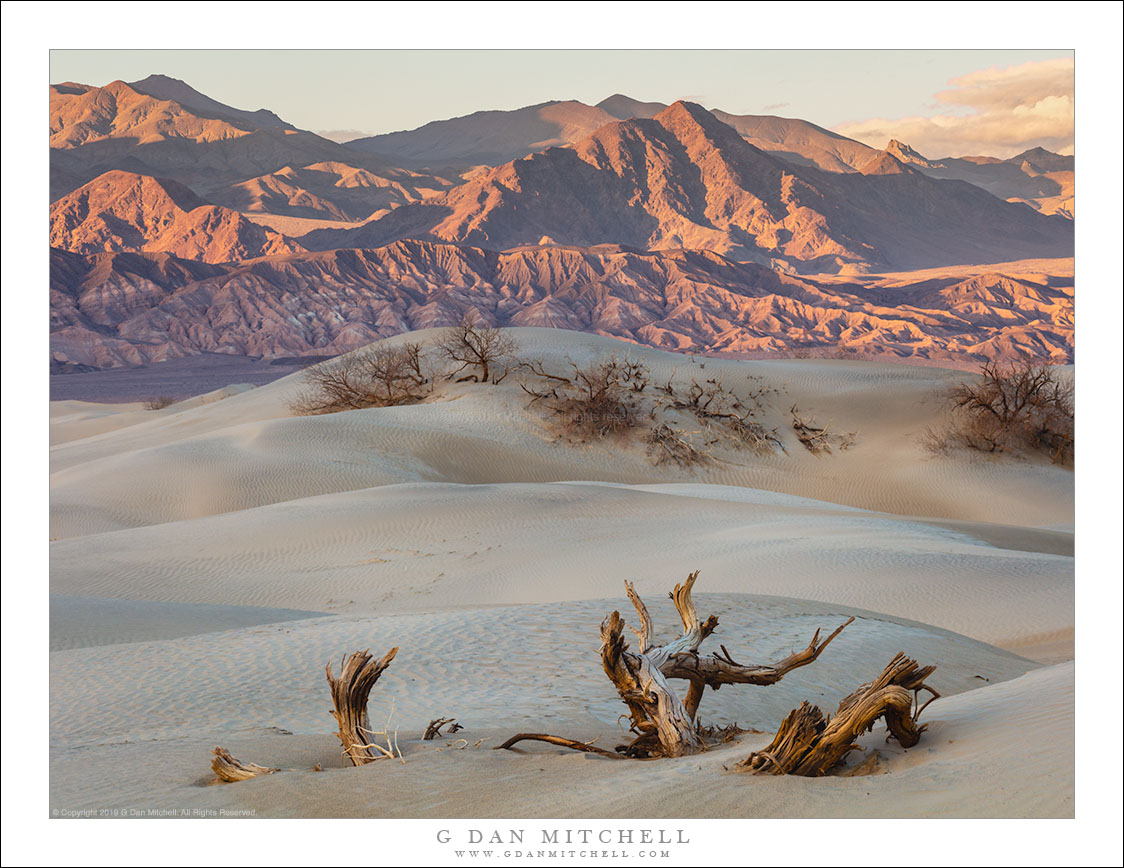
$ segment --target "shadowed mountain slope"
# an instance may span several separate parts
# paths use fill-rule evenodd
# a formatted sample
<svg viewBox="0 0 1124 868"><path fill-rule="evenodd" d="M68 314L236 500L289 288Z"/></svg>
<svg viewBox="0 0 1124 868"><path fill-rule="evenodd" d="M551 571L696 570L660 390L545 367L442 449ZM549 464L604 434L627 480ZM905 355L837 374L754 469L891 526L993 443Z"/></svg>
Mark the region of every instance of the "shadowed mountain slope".
<svg viewBox="0 0 1124 868"><path fill-rule="evenodd" d="M339 353L400 332L453 324L469 312L492 324L562 328L612 336L664 349L703 353L746 353L830 348L834 352L935 360L1042 357L1063 361L1073 358L1073 281L1063 276L987 273L887 282L877 278L804 279L729 260L711 251L644 252L611 246L588 249L533 247L503 253L427 241L401 241L382 248L294 254L219 266L178 260L163 254L105 254L86 256L52 250L52 353L60 361L109 367L206 352L269 357Z"/></svg>

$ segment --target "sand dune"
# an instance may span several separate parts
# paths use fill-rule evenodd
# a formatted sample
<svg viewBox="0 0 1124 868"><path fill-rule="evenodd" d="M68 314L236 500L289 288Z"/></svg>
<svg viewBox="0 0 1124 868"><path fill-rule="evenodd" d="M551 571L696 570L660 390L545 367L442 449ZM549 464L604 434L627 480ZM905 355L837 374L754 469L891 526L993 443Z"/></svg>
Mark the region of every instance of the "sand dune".
<svg viewBox="0 0 1124 868"><path fill-rule="evenodd" d="M69 401L52 405L52 509L51 800L54 807L153 805L256 810L259 816L499 816L624 816L1070 816L1073 812L1073 673L1071 660L1073 634L1072 473L1037 461L924 453L917 435L940 418L942 391L965 375L955 371L843 361L718 361L673 355L596 336L545 329L515 330L525 352L555 365L618 353L646 360L654 378L718 377L740 390L760 381L776 389L766 413L785 450L762 456L716 445L714 465L694 471L653 466L638 441L558 444L513 377L498 386L447 383L424 405L294 418L287 405L303 386L299 374L259 387L222 390L160 410ZM740 658L768 663L854 613L858 618L815 663L772 687L708 692L702 717L770 731L803 698L831 707L900 651L939 667L932 682L945 696L925 711L932 727L913 751L884 746L880 729L861 741L884 755L878 778L759 779L723 771L770 738L756 733L687 761L617 764L536 744L517 754L486 749L517 730L543 729L615 745L620 704L596 660L599 622L610 610L627 607L622 581L630 578L648 601L661 636L676 624L665 591L697 568L699 608L720 615L719 640ZM372 720L398 727L406 762L342 769L322 668L348 650L402 648L372 697ZM851 449L815 457L797 443L786 416L792 403L857 438ZM287 771L243 784L203 788L214 744ZM419 739L427 721L453 715L467 727L464 750ZM1037 745L1033 764L1024 760L1027 736Z"/></svg>
<svg viewBox="0 0 1124 868"><path fill-rule="evenodd" d="M1064 816L1073 814L1072 663L1028 672L1032 664L950 634L880 618L862 617L837 640L831 654L772 688L727 689L708 697L711 721L768 729L803 698L832 706L852 688L856 672L873 672L901 645L942 666L933 682L946 695L926 711L931 727L922 744L909 752L884 744L881 730L859 740L865 748L881 752L886 773L876 778L767 779L738 776L723 770L769 741L759 734L686 760L617 764L536 744L517 754L487 749L518 730L544 728L614 744L621 736L613 724L621 707L591 654L596 622L612 600L563 606L533 606L413 616L316 619L171 640L52 653L52 801L59 805L92 804L126 808L158 804L255 809L258 816L510 816L515 803L520 816ZM382 762L360 769L343 768L325 704L322 665L344 647L403 646L372 700L372 720L397 728L406 763ZM850 610L789 601L722 595L706 599L721 614L737 644L761 655L782 654L817 626L836 622ZM242 785L204 788L209 748L216 742L287 771ZM418 738L427 721L438 715L457 715L471 744L462 751ZM1033 764L1024 762L1018 733L1031 726L1038 747ZM666 626L668 613L662 605L655 616ZM133 773L119 775L125 761Z"/></svg>
<svg viewBox="0 0 1124 868"><path fill-rule="evenodd" d="M1072 525L1072 473L1045 463L970 456L934 456L924 450L918 436L944 417L943 391L966 376L959 371L859 362L799 360L761 362L694 359L579 333L539 329L515 329L527 353L559 366L619 354L647 361L654 381L717 377L737 389L760 383L775 389L765 421L776 428L786 451L762 456L719 448L717 463L696 471L653 467L639 441L595 443L575 449L559 446L512 376L497 388L482 389L471 384L445 385L429 404L308 418L293 417L287 405L303 388L300 374L199 407L174 406L138 416L118 434L86 436L89 422L59 420L54 437L70 440L51 450L53 536L63 537L203 516L300 498L391 483L421 481L465 483L594 480L638 484L670 481L714 483L764 489L897 514L1052 527ZM807 453L792 434L789 407L793 405L839 432L856 432L856 445L827 458ZM428 340L433 332L415 332L410 338Z"/></svg>
<svg viewBox="0 0 1124 868"><path fill-rule="evenodd" d="M408 611L433 607L580 600L614 595L623 578L634 579L642 592L659 596L691 569L703 569L706 590L775 594L851 605L924 621L1000 645L1051 637L1073 626L1072 556L1034 551L1034 533L1026 533L1021 551L992 546L969 525L959 532L925 523L752 490L673 485L657 489L562 483L556 484L396 485L293 501L241 512L59 541L52 548L52 593L333 611ZM993 614L1014 597L1021 602L1000 621Z"/></svg>

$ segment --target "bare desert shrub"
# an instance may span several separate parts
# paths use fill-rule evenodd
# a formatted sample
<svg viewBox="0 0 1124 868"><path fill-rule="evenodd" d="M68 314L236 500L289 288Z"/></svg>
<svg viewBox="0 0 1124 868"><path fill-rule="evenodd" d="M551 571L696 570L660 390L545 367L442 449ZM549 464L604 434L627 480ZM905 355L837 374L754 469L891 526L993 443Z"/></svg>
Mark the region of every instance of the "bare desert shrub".
<svg viewBox="0 0 1124 868"><path fill-rule="evenodd" d="M290 405L291 410L300 415L312 415L375 407L397 406L421 402L432 389L432 378L427 369L422 346L415 342L393 347L382 346L352 353L307 369L305 375L306 387Z"/></svg>
<svg viewBox="0 0 1124 868"><path fill-rule="evenodd" d="M922 448L935 455L944 455L949 453L951 446L948 428L929 426L917 437Z"/></svg>
<svg viewBox="0 0 1124 868"><path fill-rule="evenodd" d="M448 361L458 366L449 375L451 379L465 369L472 369L477 371L457 380L497 384L505 378L512 367L516 364L515 357L518 350L518 343L509 333L499 328L485 326L472 317L466 315L457 325L447 328L438 340L436 346L439 353Z"/></svg>
<svg viewBox="0 0 1124 868"><path fill-rule="evenodd" d="M653 427L645 437L648 455L654 465L658 466L669 463L688 468L710 463L713 459L709 452L693 444L684 431L662 422Z"/></svg>
<svg viewBox="0 0 1124 868"><path fill-rule="evenodd" d="M693 379L684 394L671 379L658 389L662 393L661 404L671 409L691 413L708 431L720 431L738 448L749 448L759 452L770 452L783 447L775 429L767 429L760 420L765 412L769 395L776 393L776 389L767 386L758 378L750 377L751 386L745 397L740 397L717 378L711 378L701 383Z"/></svg>
<svg viewBox="0 0 1124 868"><path fill-rule="evenodd" d="M541 402L548 410L553 427L560 438L575 442L584 442L627 431L638 426L642 413L639 397L649 383L649 370L643 363L611 357L584 366L571 362L571 370L564 375L548 373L542 362L525 362L519 367L539 379L538 383L521 382L521 386L532 398L532 404Z"/></svg>
<svg viewBox="0 0 1124 868"><path fill-rule="evenodd" d="M1060 378L1051 366L1030 361L1006 364L990 361L981 365L979 381L963 382L954 387L949 396L953 418L946 430L927 433L928 447L935 450L957 445L984 452L1035 452L1047 454L1057 464L1070 464L1074 457L1075 410L1073 382Z"/></svg>
<svg viewBox="0 0 1124 868"><path fill-rule="evenodd" d="M813 417L805 417L801 415L795 403L791 408L792 426L797 438L809 452L818 455L826 453L831 454L834 448L845 450L853 446L857 435L853 432L836 433L830 430L830 424L822 426L818 425Z"/></svg>
<svg viewBox="0 0 1124 868"><path fill-rule="evenodd" d="M177 402L177 399L172 396L164 395L148 400L144 405L145 410L153 411L163 409Z"/></svg>

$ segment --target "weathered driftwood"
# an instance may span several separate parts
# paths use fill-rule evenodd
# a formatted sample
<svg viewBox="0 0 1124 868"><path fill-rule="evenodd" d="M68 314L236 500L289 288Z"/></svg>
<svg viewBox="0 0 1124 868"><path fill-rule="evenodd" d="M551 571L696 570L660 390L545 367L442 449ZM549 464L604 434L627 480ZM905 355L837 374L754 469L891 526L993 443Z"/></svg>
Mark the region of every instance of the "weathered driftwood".
<svg viewBox="0 0 1124 868"><path fill-rule="evenodd" d="M935 666L919 667L915 661L899 652L874 682L861 686L841 702L835 715L825 719L820 708L805 701L784 719L772 743L763 750L755 752L738 765L737 769L756 773L822 776L839 764L850 751L861 748L853 742L856 737L871 730L878 719L883 718L891 735L905 748L916 745L926 725L918 726L917 720L922 710L940 695L923 681L935 670ZM923 705L918 703L921 689L933 694Z"/></svg>
<svg viewBox="0 0 1124 868"><path fill-rule="evenodd" d="M464 728L457 723L454 718L439 718L430 721L423 735L423 740L432 740L436 738L443 738L444 734L440 731L445 726L451 724L448 730L449 733L454 733Z"/></svg>
<svg viewBox="0 0 1124 868"><path fill-rule="evenodd" d="M216 746L213 750L214 758L211 763L211 767L220 782L237 782L262 775L276 773L281 769L261 766L253 763L243 762L235 758L224 748Z"/></svg>
<svg viewBox="0 0 1124 868"><path fill-rule="evenodd" d="M348 655L341 663L340 678L333 677L331 662L325 668L331 691L334 707L332 713L338 723L338 734L346 756L356 766L366 764L382 756L389 755L387 750L369 742L369 736L374 734L370 727L367 705L370 692L375 683L396 655L398 648L394 647L380 660L374 660L369 650Z"/></svg>
<svg viewBox="0 0 1124 868"><path fill-rule="evenodd" d="M659 646L652 646L653 629L650 614L631 583L625 582L626 591L635 608L639 621L636 651L631 651L623 636L624 620L616 610L601 623L601 655L603 668L629 710L630 728L637 736L631 743L618 747L617 751L631 757L676 757L705 750L705 740L695 720L705 687L717 689L726 684L773 684L791 670L812 663L853 618L843 624L821 643L818 630L807 647L772 665L742 665L733 660L724 645L720 654L701 656L697 648L716 628L719 620L714 614L701 622L692 598L692 588L698 576L697 570L669 594L682 620L683 632L678 638ZM581 750L589 748L585 743L555 737L533 736L541 740ZM688 689L682 700L670 683L670 679L688 680Z"/></svg>
<svg viewBox="0 0 1124 868"><path fill-rule="evenodd" d="M724 684L774 684L791 670L812 663L823 650L854 618L849 619L821 643L817 631L807 647L772 665L744 665L737 663L723 645L720 653L702 656L698 652L699 645L717 628L718 618L714 614L701 622L692 597L692 590L698 575L697 570L681 585L676 585L670 596L680 616L683 632L679 637L663 645L652 647L652 621L646 607L631 583L626 582L626 591L636 610L641 627L633 631L637 637L637 652L630 652L622 637L623 622L618 612L613 612L602 624L602 665L629 709L633 731L639 736L624 749L626 754L638 756L677 756L697 752L704 747L694 722L706 686L716 690ZM689 685L682 702L668 684L671 678L688 680Z"/></svg>

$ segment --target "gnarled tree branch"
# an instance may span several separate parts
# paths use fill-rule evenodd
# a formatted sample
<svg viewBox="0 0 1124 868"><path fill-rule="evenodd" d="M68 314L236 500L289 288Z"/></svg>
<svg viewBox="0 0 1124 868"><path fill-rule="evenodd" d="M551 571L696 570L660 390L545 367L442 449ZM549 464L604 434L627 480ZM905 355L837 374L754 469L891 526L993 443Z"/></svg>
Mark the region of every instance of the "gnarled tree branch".
<svg viewBox="0 0 1124 868"><path fill-rule="evenodd" d="M690 716L658 667L658 653L663 649L656 649L656 660L648 653L633 654L627 651L628 646L623 637L623 620L616 610L601 625L603 668L629 710L633 730L639 737L625 750L629 755L640 756L656 755L677 756L694 752L701 748L701 743L694 729Z"/></svg>
<svg viewBox="0 0 1124 868"><path fill-rule="evenodd" d="M641 625L641 629L632 631L637 637L639 653L644 653L653 633L652 621L647 608L635 590L633 583L625 580L626 593L636 609Z"/></svg>
<svg viewBox="0 0 1124 868"><path fill-rule="evenodd" d="M744 665L734 662L722 645L722 656L716 655L700 656L696 653L677 653L670 656L661 666L661 670L667 677L688 679L701 682L715 689L725 684L744 684L769 685L779 682L788 672L814 662L822 652L855 618L851 617L820 643L819 639L820 631L816 631L807 647L774 664L758 665Z"/></svg>
<svg viewBox="0 0 1124 868"><path fill-rule="evenodd" d="M537 733L520 733L510 738L502 744L494 748L495 750L510 749L519 741L534 740L562 746L583 752L592 753L615 759L624 758L624 754L611 751L596 747L591 743L581 742L562 737Z"/></svg>

